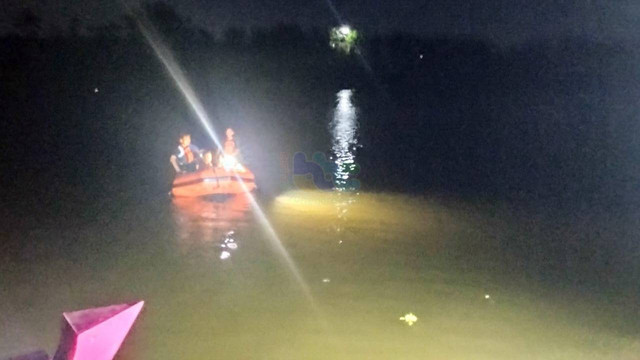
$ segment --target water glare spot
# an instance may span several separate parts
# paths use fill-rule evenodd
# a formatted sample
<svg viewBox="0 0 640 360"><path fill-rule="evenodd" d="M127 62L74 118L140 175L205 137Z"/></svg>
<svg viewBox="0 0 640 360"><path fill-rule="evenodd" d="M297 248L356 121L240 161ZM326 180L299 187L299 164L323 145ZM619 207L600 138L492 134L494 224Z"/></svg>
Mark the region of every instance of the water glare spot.
<svg viewBox="0 0 640 360"><path fill-rule="evenodd" d="M335 200L336 214L337 219L340 223L334 226L337 235L339 235L338 244L342 244L345 233L343 230L348 220L349 210L354 200L351 196L351 192L358 189L360 184L358 180L354 178L357 174L359 170L357 165L355 152L358 144L357 139L358 124L357 119L357 112L352 100L353 94L353 90L347 89L343 89L336 94L336 105L334 111L333 118L330 124L330 128L332 135L332 148L333 156L329 157L335 162L334 179L334 188L338 191L338 195Z"/></svg>
<svg viewBox="0 0 640 360"><path fill-rule="evenodd" d="M354 181L350 181L350 178L356 171L354 150L357 144L357 131L358 127L356 109L352 101L353 91L349 89L345 89L338 92L333 119L330 125L333 141L332 148L335 158L336 169L334 174L335 176L335 188L340 191L355 189Z"/></svg>
<svg viewBox="0 0 640 360"><path fill-rule="evenodd" d="M495 302L493 298L488 294L485 294L484 297L485 300L491 304L495 304Z"/></svg>
<svg viewBox="0 0 640 360"><path fill-rule="evenodd" d="M414 314L412 313L408 313L398 319L404 322L409 326L411 326L418 321L418 317Z"/></svg>

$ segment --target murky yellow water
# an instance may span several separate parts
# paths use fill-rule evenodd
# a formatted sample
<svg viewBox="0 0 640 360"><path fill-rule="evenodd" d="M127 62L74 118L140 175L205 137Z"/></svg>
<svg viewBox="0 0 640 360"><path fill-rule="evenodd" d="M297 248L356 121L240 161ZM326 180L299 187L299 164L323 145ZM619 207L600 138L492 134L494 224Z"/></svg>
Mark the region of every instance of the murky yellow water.
<svg viewBox="0 0 640 360"><path fill-rule="evenodd" d="M594 298L581 298L523 279L502 266L495 238L509 227L481 213L480 208L447 205L443 202L386 194L356 194L295 190L263 203L264 211L306 284L299 284L273 240L269 238L247 202L240 198L220 204L195 201L163 202L124 212L118 219L80 226L60 226L36 229L21 234L23 246L8 252L2 265L0 354L11 354L40 347L52 354L57 344L62 311L142 299L147 303L117 359L616 359L638 359L640 348L635 315L624 316L615 308ZM411 326L399 319L410 312L419 319ZM305 296L304 285L310 288L312 300Z"/></svg>

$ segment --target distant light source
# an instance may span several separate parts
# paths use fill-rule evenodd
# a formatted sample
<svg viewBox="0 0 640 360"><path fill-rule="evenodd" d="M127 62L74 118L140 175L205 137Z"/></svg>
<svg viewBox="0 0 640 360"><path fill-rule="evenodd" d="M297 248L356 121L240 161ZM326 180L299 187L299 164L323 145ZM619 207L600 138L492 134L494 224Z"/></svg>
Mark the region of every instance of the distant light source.
<svg viewBox="0 0 640 360"><path fill-rule="evenodd" d="M359 38L357 30L352 28L347 25L342 25L340 26L331 28L330 33L330 46L335 49L337 49L347 54L349 54L356 45Z"/></svg>

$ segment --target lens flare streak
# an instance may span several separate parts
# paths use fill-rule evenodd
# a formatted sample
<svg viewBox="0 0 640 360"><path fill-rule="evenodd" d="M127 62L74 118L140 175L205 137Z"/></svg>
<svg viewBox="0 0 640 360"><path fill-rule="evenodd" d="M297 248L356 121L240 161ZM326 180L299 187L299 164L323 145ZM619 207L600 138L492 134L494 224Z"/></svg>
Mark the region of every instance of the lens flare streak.
<svg viewBox="0 0 640 360"><path fill-rule="evenodd" d="M167 46L163 44L159 37L153 29L152 25L144 22L143 20L139 20L138 23L140 29L145 38L154 51L159 60L160 60L195 113L208 134L214 142L218 149L223 149L218 137L210 124L210 120L205 110L186 77Z"/></svg>
<svg viewBox="0 0 640 360"><path fill-rule="evenodd" d="M195 113L205 129L214 142L218 149L222 149L221 144L215 132L210 124L210 120L205 110L178 64L167 46L163 44L160 38L154 30L151 24L142 20L138 19L138 25L145 38L176 84ZM250 201L251 207L268 236L272 246L276 249L305 295L315 309L317 309L309 287L302 276L297 266L285 248L270 222L258 204L254 197L250 192L237 172L234 169L234 174L241 185L245 194Z"/></svg>

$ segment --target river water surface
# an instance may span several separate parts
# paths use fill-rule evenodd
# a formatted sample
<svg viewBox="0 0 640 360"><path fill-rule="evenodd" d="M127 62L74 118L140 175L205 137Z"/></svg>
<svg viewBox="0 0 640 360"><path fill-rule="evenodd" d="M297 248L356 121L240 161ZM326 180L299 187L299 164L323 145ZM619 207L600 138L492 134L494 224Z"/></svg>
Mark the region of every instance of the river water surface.
<svg viewBox="0 0 640 360"><path fill-rule="evenodd" d="M159 198L120 206L115 214L97 207L91 221L37 221L25 220L3 235L7 244L0 268L0 354L9 355L41 348L53 354L59 337L61 312L141 299L147 303L117 358L159 360L202 359L637 359L640 352L637 321L639 315L604 293L588 296L565 287L555 287L511 271L502 244L512 238L541 236L509 222L499 206L464 203L429 197L359 191L357 181L357 128L363 124L350 100L351 90L343 90L336 95L336 106L328 129L333 138L331 160L336 163L334 176L341 191L295 189L272 196L255 197L263 212L256 211L248 197L208 200ZM410 313L418 318L411 326L400 318Z"/></svg>

